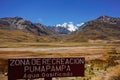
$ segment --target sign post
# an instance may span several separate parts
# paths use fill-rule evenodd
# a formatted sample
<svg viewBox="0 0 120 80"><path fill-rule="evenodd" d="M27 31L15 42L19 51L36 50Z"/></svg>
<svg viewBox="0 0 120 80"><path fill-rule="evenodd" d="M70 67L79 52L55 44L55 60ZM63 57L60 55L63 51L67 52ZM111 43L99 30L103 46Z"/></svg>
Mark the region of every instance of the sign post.
<svg viewBox="0 0 120 80"><path fill-rule="evenodd" d="M8 62L8 80L24 79L26 80L29 79L31 80L41 78L45 78L45 80L52 80L53 77L72 77L77 76L75 77L79 76L83 77L84 75L84 70L85 58L81 57L72 57L68 58L27 58L13 59L9 59Z"/></svg>

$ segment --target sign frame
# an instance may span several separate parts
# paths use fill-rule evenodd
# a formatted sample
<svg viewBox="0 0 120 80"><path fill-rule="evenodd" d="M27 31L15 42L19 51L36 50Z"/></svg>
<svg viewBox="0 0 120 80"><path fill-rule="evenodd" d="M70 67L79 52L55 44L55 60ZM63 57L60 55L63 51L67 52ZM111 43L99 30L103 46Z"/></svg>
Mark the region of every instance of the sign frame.
<svg viewBox="0 0 120 80"><path fill-rule="evenodd" d="M84 76L84 72L85 58L83 57L65 57L59 58L59 57L57 58L20 58L8 59L8 80L24 79L26 79L24 80L30 79L45 78L45 80L52 80L52 77L80 77L78 76L82 77ZM53 75L51 74L54 73ZM25 75L26 73L26 77Z"/></svg>

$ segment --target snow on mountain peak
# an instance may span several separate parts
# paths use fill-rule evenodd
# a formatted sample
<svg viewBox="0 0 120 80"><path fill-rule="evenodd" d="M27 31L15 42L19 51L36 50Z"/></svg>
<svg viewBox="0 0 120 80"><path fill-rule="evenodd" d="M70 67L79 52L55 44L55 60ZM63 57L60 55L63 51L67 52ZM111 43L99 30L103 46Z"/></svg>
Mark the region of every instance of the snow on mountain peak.
<svg viewBox="0 0 120 80"><path fill-rule="evenodd" d="M79 27L85 23L81 23L76 25L78 26Z"/></svg>
<svg viewBox="0 0 120 80"><path fill-rule="evenodd" d="M66 22L62 24L57 24L56 27L62 27L66 28L71 32L76 31L78 28L79 27L85 23L81 23L76 25L75 26L73 22L70 22L66 23Z"/></svg>

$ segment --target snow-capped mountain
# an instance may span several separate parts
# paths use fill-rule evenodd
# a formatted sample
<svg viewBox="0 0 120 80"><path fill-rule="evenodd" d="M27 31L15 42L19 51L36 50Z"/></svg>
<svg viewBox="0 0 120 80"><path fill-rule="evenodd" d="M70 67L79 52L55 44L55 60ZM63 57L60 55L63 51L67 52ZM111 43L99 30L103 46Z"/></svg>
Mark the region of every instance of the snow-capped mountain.
<svg viewBox="0 0 120 80"><path fill-rule="evenodd" d="M68 34L79 29L80 26L84 24L85 23L76 24L76 25L72 22L68 22L67 24L66 22L62 24L57 24L53 26L51 26L47 27L51 30L60 34Z"/></svg>
<svg viewBox="0 0 120 80"><path fill-rule="evenodd" d="M78 28L76 24L75 26L72 22L66 23L66 22L62 24L58 24L54 26L58 27L62 27L65 28L69 31L72 32L77 30Z"/></svg>

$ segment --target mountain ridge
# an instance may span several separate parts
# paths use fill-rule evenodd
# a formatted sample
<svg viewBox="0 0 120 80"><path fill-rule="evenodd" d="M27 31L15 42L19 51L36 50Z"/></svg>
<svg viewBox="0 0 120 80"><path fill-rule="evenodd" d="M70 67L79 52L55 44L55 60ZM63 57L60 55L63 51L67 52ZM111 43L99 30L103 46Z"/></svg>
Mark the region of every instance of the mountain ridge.
<svg viewBox="0 0 120 80"><path fill-rule="evenodd" d="M52 31L48 30L44 25L40 24L35 24L30 21L24 19L20 17L8 17L6 18L0 18L0 28L2 29L15 30L19 30L25 32L31 33L37 35L52 35L53 34Z"/></svg>
<svg viewBox="0 0 120 80"><path fill-rule="evenodd" d="M102 16L98 17L98 18L87 22L82 25L77 31L72 33L68 39L68 40L77 41L81 41L96 40L109 40L116 39L120 39L120 18L115 18L107 16Z"/></svg>
<svg viewBox="0 0 120 80"><path fill-rule="evenodd" d="M44 25L40 24L36 24L31 22L31 21L26 20L20 17L8 17L4 18L0 18L0 39L1 37L0 41L3 42L5 41L10 42L21 42L25 41L26 43L26 41L30 42L28 41L32 42L30 41L35 42L47 42L56 40L54 39L55 38L50 36L54 35L54 32L51 31L47 29Z"/></svg>
<svg viewBox="0 0 120 80"><path fill-rule="evenodd" d="M2 33L0 36L2 36L1 38L1 40L3 36L2 35L3 34L4 30L11 31L10 35L11 34L15 34L17 30L18 31L23 33L20 34L24 34L22 35L29 37L25 34L29 34L33 36L41 37L45 37L46 38L42 40L45 41L47 41L48 38L48 41L68 41L72 42L70 41L78 42L82 41L84 42L90 40L110 40L114 39L116 40L120 40L120 18L118 18L107 16L101 16L93 20L86 22L80 26L77 30L71 31L68 30L67 27L68 29L67 23L65 26L61 26L62 24L61 25L53 26L46 26L42 24L38 23L33 23L30 21L24 19L20 17L14 17L0 18L0 29ZM40 41L38 37L35 41ZM73 28L73 24L71 22L71 24ZM61 34L65 34L65 36L63 35ZM7 34L6 32L5 36ZM35 38L37 37L33 37ZM30 37L29 39L31 39ZM8 34L9 36L9 33ZM4 42L4 39L3 40Z"/></svg>

